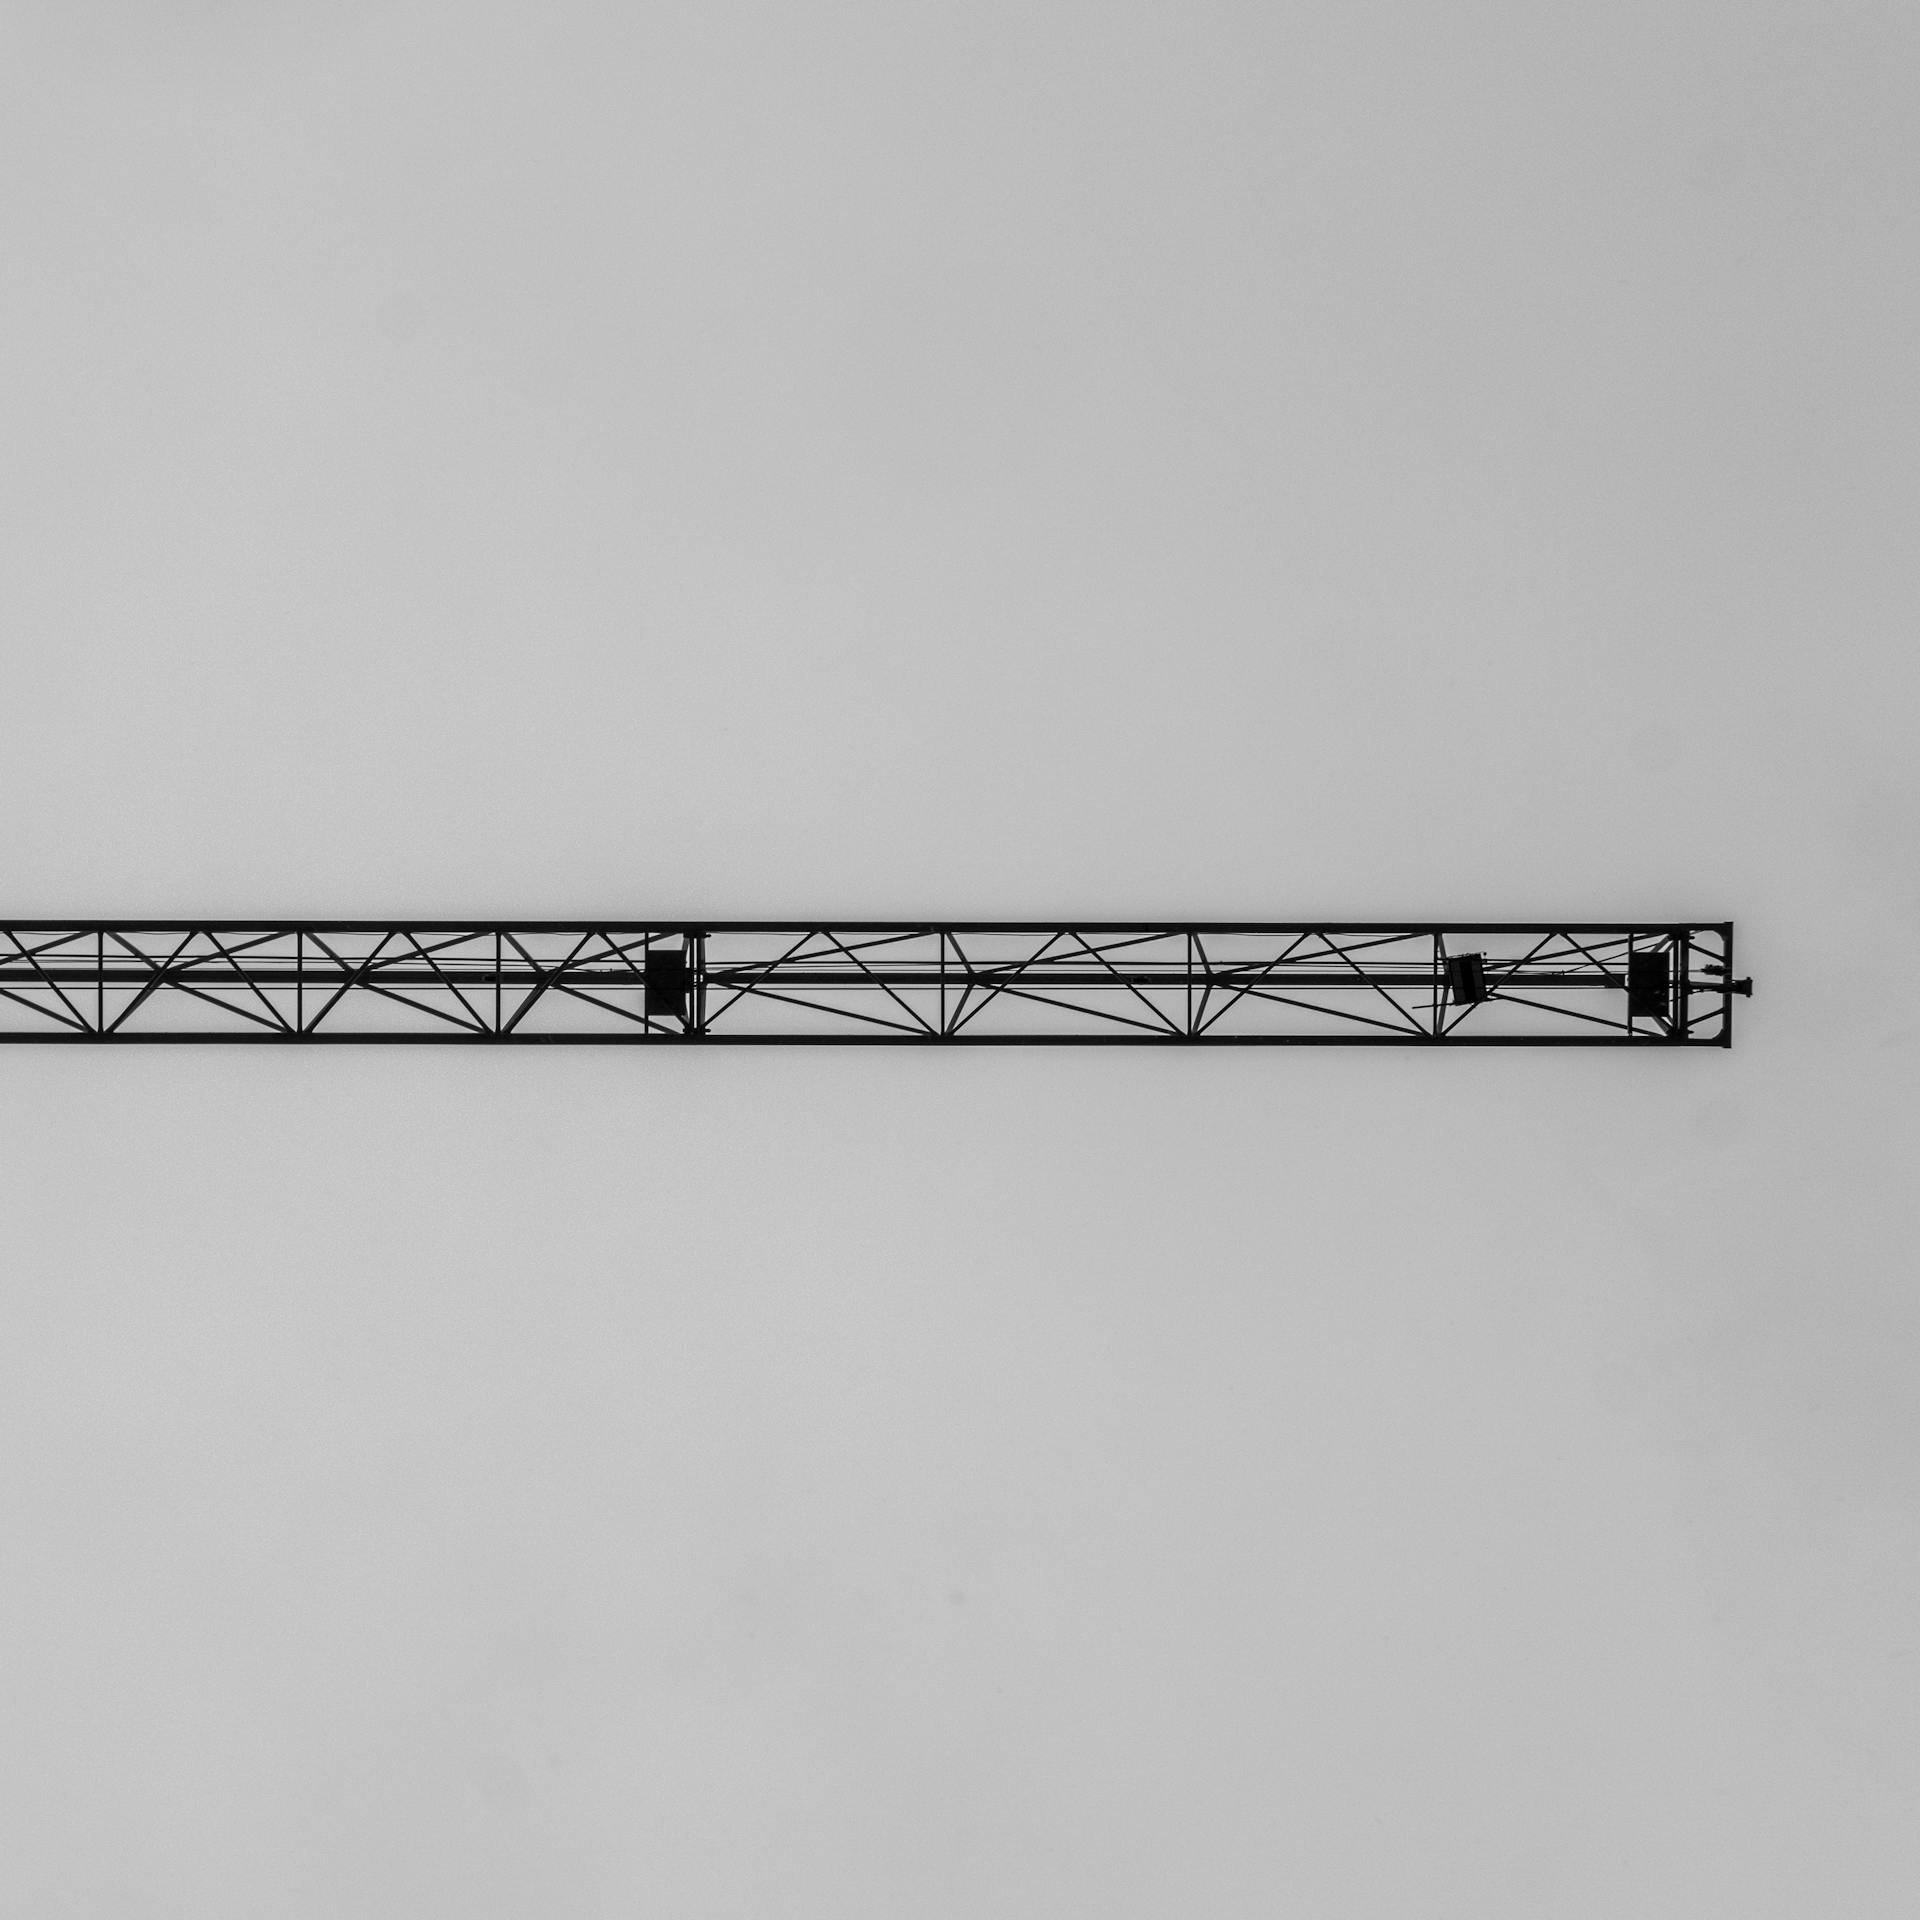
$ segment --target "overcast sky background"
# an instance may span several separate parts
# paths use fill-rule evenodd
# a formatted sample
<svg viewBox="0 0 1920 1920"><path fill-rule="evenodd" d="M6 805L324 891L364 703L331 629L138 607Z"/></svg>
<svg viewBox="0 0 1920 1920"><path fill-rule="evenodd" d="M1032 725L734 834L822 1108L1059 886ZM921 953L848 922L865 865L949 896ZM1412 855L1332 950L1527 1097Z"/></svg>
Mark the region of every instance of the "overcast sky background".
<svg viewBox="0 0 1920 1920"><path fill-rule="evenodd" d="M1328 1920L1909 1915L1920 1876L1920 1453L1915 1020L1920 18L1909 5L503 4L60 4L0 10L0 902L5 915L1734 918L1756 989L1733 1053L9 1050L0 1067L0 1905L34 1916L1325 1916Z"/></svg>

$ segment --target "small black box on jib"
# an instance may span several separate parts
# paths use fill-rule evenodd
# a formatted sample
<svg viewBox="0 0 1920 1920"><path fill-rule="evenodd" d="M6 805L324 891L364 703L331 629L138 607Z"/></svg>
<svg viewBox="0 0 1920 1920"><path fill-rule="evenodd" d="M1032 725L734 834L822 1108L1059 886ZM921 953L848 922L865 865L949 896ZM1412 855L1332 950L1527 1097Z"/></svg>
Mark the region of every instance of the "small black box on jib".
<svg viewBox="0 0 1920 1920"><path fill-rule="evenodd" d="M1671 1016L1672 969L1670 952L1665 946L1651 951L1630 953L1627 970L1628 1011L1632 1017L1665 1020Z"/></svg>
<svg viewBox="0 0 1920 1920"><path fill-rule="evenodd" d="M1456 1005L1476 1004L1489 999L1489 989L1486 977L1484 955L1477 952L1448 955L1445 965L1447 985L1451 1002Z"/></svg>
<svg viewBox="0 0 1920 1920"><path fill-rule="evenodd" d="M649 949L644 957L644 1012L649 1017L670 1017L685 1022L691 977L687 956L680 948Z"/></svg>

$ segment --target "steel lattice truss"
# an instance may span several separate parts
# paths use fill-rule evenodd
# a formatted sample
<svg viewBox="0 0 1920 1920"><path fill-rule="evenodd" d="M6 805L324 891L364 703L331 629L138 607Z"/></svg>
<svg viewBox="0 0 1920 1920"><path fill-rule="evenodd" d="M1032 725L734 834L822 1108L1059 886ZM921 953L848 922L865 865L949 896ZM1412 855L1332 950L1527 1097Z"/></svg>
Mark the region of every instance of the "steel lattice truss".
<svg viewBox="0 0 1920 1920"><path fill-rule="evenodd" d="M1733 978L1732 925L1026 924L535 923L32 923L0 926L0 1042L594 1043L1731 1045L1733 999L1752 985Z"/></svg>

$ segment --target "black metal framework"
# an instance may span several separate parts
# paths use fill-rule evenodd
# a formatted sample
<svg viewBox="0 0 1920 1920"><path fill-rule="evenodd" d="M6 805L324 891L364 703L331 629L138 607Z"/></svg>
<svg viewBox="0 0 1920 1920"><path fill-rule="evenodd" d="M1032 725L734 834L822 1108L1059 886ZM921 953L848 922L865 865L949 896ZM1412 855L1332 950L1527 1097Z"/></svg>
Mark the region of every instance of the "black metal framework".
<svg viewBox="0 0 1920 1920"><path fill-rule="evenodd" d="M1732 924L980 923L708 923L26 922L0 926L0 1043L156 1042L570 1044L1731 1045L1733 1000L1752 986L1734 978Z"/></svg>

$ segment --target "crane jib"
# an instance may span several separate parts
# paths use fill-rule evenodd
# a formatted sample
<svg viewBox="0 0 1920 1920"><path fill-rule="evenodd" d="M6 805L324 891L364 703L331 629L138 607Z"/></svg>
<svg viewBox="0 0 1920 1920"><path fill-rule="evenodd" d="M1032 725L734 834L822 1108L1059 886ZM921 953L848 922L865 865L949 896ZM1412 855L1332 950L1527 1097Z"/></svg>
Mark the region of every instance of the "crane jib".
<svg viewBox="0 0 1920 1920"><path fill-rule="evenodd" d="M469 1043L1174 1044L1731 1045L1734 1001L1752 990L1734 971L1732 923L958 923L268 921L22 921L0 924L0 1042L462 1042Z"/></svg>

